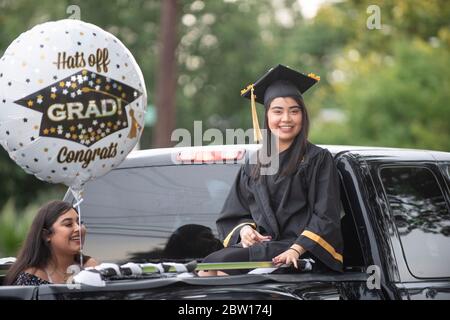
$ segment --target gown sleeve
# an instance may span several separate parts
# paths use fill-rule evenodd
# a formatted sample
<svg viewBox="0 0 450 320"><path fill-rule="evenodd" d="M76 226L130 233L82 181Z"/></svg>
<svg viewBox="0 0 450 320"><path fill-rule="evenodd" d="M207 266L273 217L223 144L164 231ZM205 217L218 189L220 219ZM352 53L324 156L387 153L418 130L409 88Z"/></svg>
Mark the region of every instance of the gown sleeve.
<svg viewBox="0 0 450 320"><path fill-rule="evenodd" d="M330 268L336 271L342 271L343 267L343 244L340 221L340 195L338 174L331 153L327 150L323 150L315 163L311 165L308 190L309 214L309 219L304 230L301 233L296 242L319 259Z"/></svg>
<svg viewBox="0 0 450 320"><path fill-rule="evenodd" d="M247 184L250 177L246 174L244 166L242 166L236 178L225 202L219 217L216 222L219 235L219 237L223 242L224 247L227 247L236 244L240 242L240 231L243 226L249 225L256 229L256 225L252 218L248 204L248 195Z"/></svg>

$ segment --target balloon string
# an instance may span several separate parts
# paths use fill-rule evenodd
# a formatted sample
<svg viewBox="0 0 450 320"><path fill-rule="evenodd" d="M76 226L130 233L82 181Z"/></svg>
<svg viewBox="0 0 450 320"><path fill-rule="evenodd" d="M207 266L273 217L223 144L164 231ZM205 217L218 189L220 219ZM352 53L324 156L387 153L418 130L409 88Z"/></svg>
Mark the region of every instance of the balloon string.
<svg viewBox="0 0 450 320"><path fill-rule="evenodd" d="M73 205L73 207L77 207L77 209L78 209L80 205L84 200L82 197L80 200Z"/></svg>
<svg viewBox="0 0 450 320"><path fill-rule="evenodd" d="M82 234L81 215L81 207L80 205L83 201L84 200L81 195L81 192L74 191L71 187L70 189L76 201L73 205L74 209L76 207L78 214L79 235L80 241L80 268L83 269L83 264L84 266L83 259L83 243Z"/></svg>

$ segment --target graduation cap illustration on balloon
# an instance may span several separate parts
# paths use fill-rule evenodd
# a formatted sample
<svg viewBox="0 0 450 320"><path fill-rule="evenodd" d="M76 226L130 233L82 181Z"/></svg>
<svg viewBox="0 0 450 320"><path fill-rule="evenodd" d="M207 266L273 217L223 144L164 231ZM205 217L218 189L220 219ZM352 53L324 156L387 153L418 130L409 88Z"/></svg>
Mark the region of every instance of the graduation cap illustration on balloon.
<svg viewBox="0 0 450 320"><path fill-rule="evenodd" d="M241 96L242 96L251 100L252 117L254 133L254 139L258 142L262 140L262 136L259 125L255 102L262 104L268 107L268 102L277 97L298 97L303 100L302 94L304 93L321 79L313 73L306 75L280 64L272 68L253 84L248 85L247 87L241 90Z"/></svg>
<svg viewBox="0 0 450 320"><path fill-rule="evenodd" d="M125 107L139 97L142 93L126 84L93 72L84 69L16 101L17 104L43 113L39 131L39 136L59 138L73 141L87 146L91 145L105 137L131 125L130 134L136 136L139 125L134 117L133 109L129 108L129 113L132 124L128 123Z"/></svg>

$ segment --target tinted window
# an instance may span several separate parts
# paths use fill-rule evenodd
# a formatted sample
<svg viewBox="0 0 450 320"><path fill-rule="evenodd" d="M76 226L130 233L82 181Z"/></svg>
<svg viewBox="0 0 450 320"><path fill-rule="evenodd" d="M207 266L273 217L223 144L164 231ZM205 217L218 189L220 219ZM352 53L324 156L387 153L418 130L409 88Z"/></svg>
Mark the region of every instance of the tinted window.
<svg viewBox="0 0 450 320"><path fill-rule="evenodd" d="M381 169L381 176L393 215L401 240L405 258L411 273L417 277L450 277L450 215L443 194L435 177L430 170L422 167L394 167Z"/></svg>
<svg viewBox="0 0 450 320"><path fill-rule="evenodd" d="M215 221L221 209L239 168L239 165L184 165L125 169L115 170L86 186L82 206L82 217L88 227L88 233L84 252L102 261L139 261L163 258L177 259L200 258L223 247L221 242L217 239Z"/></svg>

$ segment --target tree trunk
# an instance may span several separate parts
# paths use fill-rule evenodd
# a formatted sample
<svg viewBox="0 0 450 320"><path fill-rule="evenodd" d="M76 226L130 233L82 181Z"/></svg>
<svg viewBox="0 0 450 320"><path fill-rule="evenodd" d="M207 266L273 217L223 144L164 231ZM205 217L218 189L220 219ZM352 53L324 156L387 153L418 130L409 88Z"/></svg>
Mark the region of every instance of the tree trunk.
<svg viewBox="0 0 450 320"><path fill-rule="evenodd" d="M156 121L154 129L153 147L168 147L173 145L170 139L172 133L176 125L176 112L175 108L176 94L176 61L175 54L177 46L177 0L163 0L161 8L161 29L160 38L159 61L157 69L156 86Z"/></svg>

